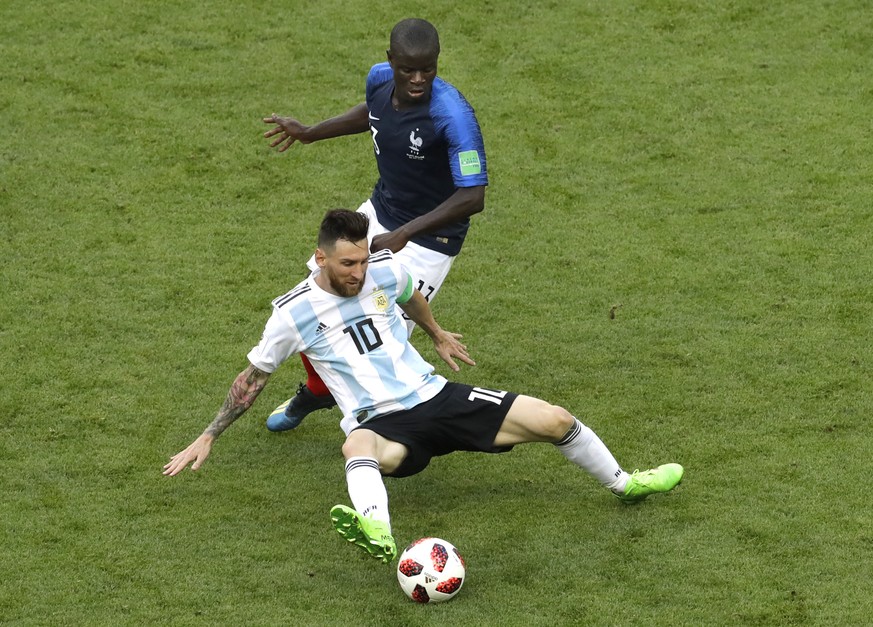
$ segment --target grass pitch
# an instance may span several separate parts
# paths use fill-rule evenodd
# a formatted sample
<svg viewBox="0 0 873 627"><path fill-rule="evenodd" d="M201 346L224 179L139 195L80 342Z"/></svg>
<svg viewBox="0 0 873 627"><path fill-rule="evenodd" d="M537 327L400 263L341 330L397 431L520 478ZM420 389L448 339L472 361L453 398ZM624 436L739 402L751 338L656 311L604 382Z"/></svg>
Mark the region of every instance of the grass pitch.
<svg viewBox="0 0 873 627"><path fill-rule="evenodd" d="M869 468L873 306L870 203L873 19L866 2L594 2L475 4L389 2L371 6L326 1L257 6L237 3L11 2L0 5L0 349L5 413L0 425L0 564L0 622L17 625L459 624L772 625L864 624L873 609L866 588L873 552L864 477ZM368 66L383 59L389 27L410 14L433 20L443 37L440 74L458 86L475 107L484 131L492 181L486 204L434 310L446 328L463 332L479 365L461 372L459 380L537 395L567 407L596 430L628 470L676 460L687 466L686 480L675 494L624 507L547 446L522 447L505 456L456 455L436 460L424 474L388 484L398 543L433 534L455 542L467 559L469 577L459 598L444 606L418 607L403 597L392 570L356 554L330 528L328 509L346 498L336 411L311 418L294 434L269 434L262 425L267 412L293 392L303 370L294 360L277 373L252 411L222 436L202 471L164 479L159 468L210 422L269 314L269 300L299 281L324 209L359 205L376 179L367 135L273 153L262 136L261 116L278 111L313 123L361 101ZM422 336L415 337L425 356L437 360Z"/></svg>

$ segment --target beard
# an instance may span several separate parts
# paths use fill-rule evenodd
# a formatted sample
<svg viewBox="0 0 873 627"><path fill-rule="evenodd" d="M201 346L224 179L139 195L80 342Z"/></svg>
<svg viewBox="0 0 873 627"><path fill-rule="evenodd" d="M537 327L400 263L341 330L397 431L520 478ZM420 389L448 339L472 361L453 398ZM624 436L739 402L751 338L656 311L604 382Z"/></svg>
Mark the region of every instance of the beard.
<svg viewBox="0 0 873 627"><path fill-rule="evenodd" d="M325 273L331 287L340 297L348 297L357 296L361 291L363 287L363 281L353 285L341 281L329 271Z"/></svg>

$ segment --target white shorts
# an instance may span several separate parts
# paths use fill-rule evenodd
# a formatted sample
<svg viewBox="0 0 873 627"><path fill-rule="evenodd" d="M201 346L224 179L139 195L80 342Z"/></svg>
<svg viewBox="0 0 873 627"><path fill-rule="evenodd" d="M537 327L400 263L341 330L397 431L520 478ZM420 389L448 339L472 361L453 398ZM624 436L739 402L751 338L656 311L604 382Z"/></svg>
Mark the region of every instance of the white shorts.
<svg viewBox="0 0 873 627"><path fill-rule="evenodd" d="M407 269L416 283L415 287L420 291L427 301L431 302L439 291L456 257L443 254L423 247L413 242L410 242L400 251L393 256ZM369 220L368 242L371 242L374 236L390 231L379 223L374 207L369 198L356 210L368 216ZM317 267L314 254L307 263L308 268L314 271ZM410 336L415 324L404 315Z"/></svg>

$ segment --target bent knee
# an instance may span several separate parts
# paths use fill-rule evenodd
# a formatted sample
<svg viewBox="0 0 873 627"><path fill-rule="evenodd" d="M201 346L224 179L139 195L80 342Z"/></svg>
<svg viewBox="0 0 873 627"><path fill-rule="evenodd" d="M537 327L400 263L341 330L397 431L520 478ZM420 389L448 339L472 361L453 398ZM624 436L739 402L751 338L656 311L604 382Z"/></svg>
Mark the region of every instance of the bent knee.
<svg viewBox="0 0 873 627"><path fill-rule="evenodd" d="M570 430L574 426L575 418L567 410L562 407L553 405L549 405L543 409L543 413L540 424L544 434L556 442L561 440Z"/></svg>
<svg viewBox="0 0 873 627"><path fill-rule="evenodd" d="M366 457L375 459L379 463L380 471L384 474L390 474L399 467L409 452L405 445L388 439L368 429L358 428L348 435L341 449L344 459L348 460L354 457Z"/></svg>
<svg viewBox="0 0 873 627"><path fill-rule="evenodd" d="M364 429L356 429L349 434L342 446L342 453L345 459L347 460L353 457L376 457L377 448L375 434L371 431Z"/></svg>

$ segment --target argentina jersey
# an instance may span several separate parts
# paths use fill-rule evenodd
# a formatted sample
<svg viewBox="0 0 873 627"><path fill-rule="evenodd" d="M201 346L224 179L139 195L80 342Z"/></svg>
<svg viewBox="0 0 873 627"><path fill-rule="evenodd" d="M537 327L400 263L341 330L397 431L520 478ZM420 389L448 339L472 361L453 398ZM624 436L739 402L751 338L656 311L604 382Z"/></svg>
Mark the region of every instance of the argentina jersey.
<svg viewBox="0 0 873 627"><path fill-rule="evenodd" d="M341 297L322 290L315 281L316 272L289 292L273 301L273 313L267 324L261 341L248 355L249 361L256 367L270 373L293 353L304 353L332 393L343 415L341 426L347 434L359 424L383 414L410 408L435 396L446 383L409 343L407 328L395 305L408 289L411 295L411 280L405 269L394 260L391 251L385 250L370 256L366 278L359 296Z"/></svg>
<svg viewBox="0 0 873 627"><path fill-rule="evenodd" d="M398 110L392 105L393 73L388 63L374 65L367 78L366 95L372 139L380 177L376 184L371 198L380 223L391 231L432 210L451 196L457 188L487 185L488 180L483 138L472 107L454 86L437 77L433 82L431 102ZM469 226L468 219L441 228L438 232L415 237L413 241L429 249L453 256L459 253Z"/></svg>

